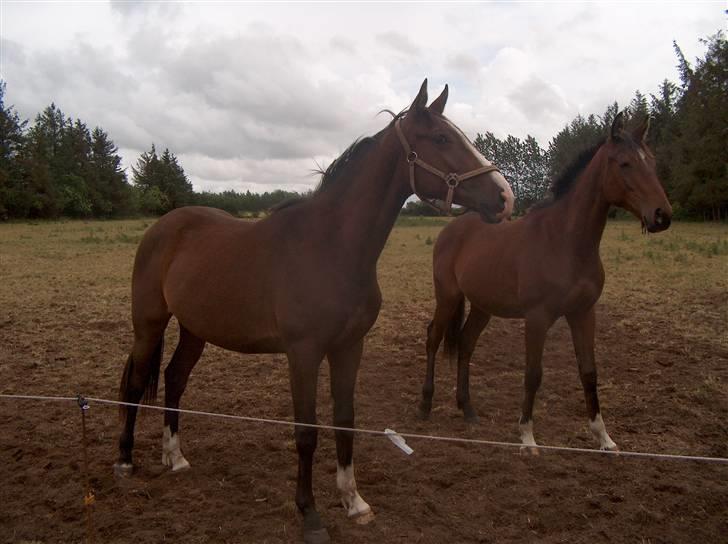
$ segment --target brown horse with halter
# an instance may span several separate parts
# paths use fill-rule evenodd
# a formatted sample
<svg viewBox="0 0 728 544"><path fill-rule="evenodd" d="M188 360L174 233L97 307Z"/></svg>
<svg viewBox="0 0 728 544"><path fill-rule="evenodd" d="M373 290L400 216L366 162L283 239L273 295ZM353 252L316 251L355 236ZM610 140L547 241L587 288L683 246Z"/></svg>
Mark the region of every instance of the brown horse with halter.
<svg viewBox="0 0 728 544"><path fill-rule="evenodd" d="M511 214L513 199L510 188L496 168L482 158L459 129L442 115L448 96L447 88L428 108L426 79L411 106L375 136L356 140L323 174L320 185L312 196L280 207L266 218L254 223L239 220L220 210L197 207L180 208L164 216L147 231L137 251L132 279L132 316L135 340L121 380L120 400L138 404L145 392L153 398L158 380L164 332L173 314L180 324L179 342L165 373L165 408L177 408L190 374L207 342L242 353L287 353L295 423L316 423L316 396L319 367L324 357L329 358L334 426L354 427L354 393L364 338L378 316L381 300L376 271L377 261L402 206L413 192L425 198L436 198L477 210L486 221L497 221ZM328 535L316 511L312 489L312 461L317 442L317 428L295 426L295 437L299 460L296 503L304 517L304 537L307 542L328 542ZM371 508L358 494L353 469L353 432L336 431L337 484L348 515L366 523L372 516ZM162 461L174 471L190 467L179 446L179 412L165 411ZM116 474L131 475L133 439L137 408L131 405L122 410L122 425Z"/></svg>
<svg viewBox="0 0 728 544"><path fill-rule="evenodd" d="M621 112L615 118L606 141L583 153L552 186L553 198L533 208L521 219L496 225L485 225L470 213L460 217L443 229L434 248L433 269L437 308L428 329L427 346L427 369L419 410L421 417L427 418L431 410L434 387L434 369L436 353L444 334L446 351L457 354L457 403L467 422L478 420L469 395L469 364L478 338L492 316L525 319L526 362L522 411L519 424L523 448L536 445L533 435L532 413L535 395L541 383L542 372L541 359L547 332L556 319L565 315L570 328L585 396L590 428L603 449L617 450L617 446L606 432L599 407L594 353L595 305L601 294L605 277L598 249L610 206L620 206L638 216L647 232L658 232L669 228L672 210L655 171L655 159L645 143L649 122L648 117L632 132L625 131ZM470 312L463 327L465 297L470 301Z"/></svg>

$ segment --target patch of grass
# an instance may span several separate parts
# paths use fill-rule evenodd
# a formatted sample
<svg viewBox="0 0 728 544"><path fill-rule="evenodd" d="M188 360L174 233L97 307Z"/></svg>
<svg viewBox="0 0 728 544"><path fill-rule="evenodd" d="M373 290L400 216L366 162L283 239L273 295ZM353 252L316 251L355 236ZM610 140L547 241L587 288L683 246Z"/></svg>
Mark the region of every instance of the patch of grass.
<svg viewBox="0 0 728 544"><path fill-rule="evenodd" d="M396 227L423 227L427 226L432 227L444 227L449 220L449 218L443 217L429 217L407 216L399 216L396 222Z"/></svg>

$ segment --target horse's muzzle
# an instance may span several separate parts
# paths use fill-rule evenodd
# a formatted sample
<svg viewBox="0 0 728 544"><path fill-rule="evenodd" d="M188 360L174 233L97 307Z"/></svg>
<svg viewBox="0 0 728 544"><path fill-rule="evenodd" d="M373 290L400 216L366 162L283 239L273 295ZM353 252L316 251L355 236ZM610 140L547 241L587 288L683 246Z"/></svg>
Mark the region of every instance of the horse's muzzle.
<svg viewBox="0 0 728 544"><path fill-rule="evenodd" d="M644 221L648 232L653 233L660 232L668 229L671 223L671 214L664 212L661 208L657 208L651 221L648 221L645 217Z"/></svg>

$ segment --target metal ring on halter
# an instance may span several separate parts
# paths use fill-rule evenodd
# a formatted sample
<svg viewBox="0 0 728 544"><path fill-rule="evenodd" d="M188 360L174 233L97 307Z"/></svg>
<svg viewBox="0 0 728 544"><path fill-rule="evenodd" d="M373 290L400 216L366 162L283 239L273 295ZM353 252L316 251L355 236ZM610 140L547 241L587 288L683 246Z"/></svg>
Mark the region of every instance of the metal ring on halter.
<svg viewBox="0 0 728 544"><path fill-rule="evenodd" d="M449 187L453 189L457 187L460 181L459 175L455 173L452 173L448 174L444 181L447 185Z"/></svg>
<svg viewBox="0 0 728 544"><path fill-rule="evenodd" d="M408 163L414 163L418 158L418 156L416 152L414 151L410 151L408 154L406 159Z"/></svg>

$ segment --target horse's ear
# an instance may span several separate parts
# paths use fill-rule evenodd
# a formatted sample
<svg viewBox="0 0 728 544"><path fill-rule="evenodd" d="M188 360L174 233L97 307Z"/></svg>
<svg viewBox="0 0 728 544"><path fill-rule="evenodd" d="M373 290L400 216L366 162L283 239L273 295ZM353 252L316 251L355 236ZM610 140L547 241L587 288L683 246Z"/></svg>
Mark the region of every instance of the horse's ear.
<svg viewBox="0 0 728 544"><path fill-rule="evenodd" d="M633 134L634 137L638 142L645 143L646 141L650 125L650 116L646 114L645 116L639 125L634 129Z"/></svg>
<svg viewBox="0 0 728 544"><path fill-rule="evenodd" d="M619 140L624 129L624 116L623 112L619 112L615 117L612 124L609 136L611 140Z"/></svg>
<svg viewBox="0 0 728 544"><path fill-rule="evenodd" d="M434 101L430 104L429 109L441 115L443 114L444 110L448 97L448 85L446 84L443 91L439 97Z"/></svg>
<svg viewBox="0 0 728 544"><path fill-rule="evenodd" d="M428 99L427 90L427 79L425 78L416 97L411 105L410 110L415 111L421 111L425 109L427 105L427 97Z"/></svg>

